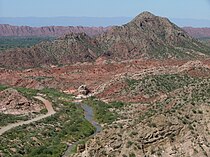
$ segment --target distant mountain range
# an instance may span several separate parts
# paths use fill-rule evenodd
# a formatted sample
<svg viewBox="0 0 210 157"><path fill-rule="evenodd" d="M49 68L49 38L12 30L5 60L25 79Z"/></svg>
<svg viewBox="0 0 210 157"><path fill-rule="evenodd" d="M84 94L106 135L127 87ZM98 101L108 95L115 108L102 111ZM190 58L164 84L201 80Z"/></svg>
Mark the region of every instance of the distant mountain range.
<svg viewBox="0 0 210 157"><path fill-rule="evenodd" d="M166 18L156 16L148 12L143 12L128 23L121 26L114 26L108 29L104 32L92 37L89 36L84 33L77 34L71 33L50 42L49 41L43 42L29 48L22 48L8 50L0 53L0 66L10 68L27 68L41 66L74 64L80 62L93 62L101 58L109 59L118 61L134 59L189 59L209 56L209 48L191 37L184 31Z"/></svg>
<svg viewBox="0 0 210 157"><path fill-rule="evenodd" d="M182 28L190 35L193 37L198 38L210 38L210 28L199 28L187 27Z"/></svg>
<svg viewBox="0 0 210 157"><path fill-rule="evenodd" d="M116 25L121 25L127 23L131 20L132 20L132 17L0 17L0 24L7 24L19 26L30 26L34 27L49 26L84 26L93 27L91 26L97 27L101 26L104 27ZM180 27L190 26L193 27L210 27L210 20L189 19L170 18L170 20Z"/></svg>
<svg viewBox="0 0 210 157"><path fill-rule="evenodd" d="M35 36L40 37L42 36L47 37L58 37L62 36L66 34L73 33L85 33L90 36L92 36L100 34L104 32L110 28L108 27L93 27L71 26L52 26L38 27L20 26L14 26L6 24L0 24L0 36L4 36L29 37Z"/></svg>
<svg viewBox="0 0 210 157"><path fill-rule="evenodd" d="M0 17L0 24L7 24L19 26L30 26L34 27L49 26L76 26L95 27L100 27L100 26L104 27L116 25L121 25L126 23L132 19L133 18L125 17L102 17L104 18L96 17L48 17L20 17L8 18Z"/></svg>
<svg viewBox="0 0 210 157"><path fill-rule="evenodd" d="M111 25L110 27L93 27L73 26L51 26L39 27L19 26L14 26L6 24L0 24L0 37L14 36L19 37L60 37L70 33L86 33L87 35L92 37L93 36L101 34L105 32L110 29L111 29ZM200 28L186 27L181 28L186 31L189 35L195 38L210 38L210 28Z"/></svg>

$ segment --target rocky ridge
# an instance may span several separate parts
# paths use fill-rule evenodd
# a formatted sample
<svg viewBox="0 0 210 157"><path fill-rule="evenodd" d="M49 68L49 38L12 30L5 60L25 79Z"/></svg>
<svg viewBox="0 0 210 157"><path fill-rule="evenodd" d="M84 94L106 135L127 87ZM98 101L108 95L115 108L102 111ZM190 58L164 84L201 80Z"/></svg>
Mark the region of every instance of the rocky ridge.
<svg viewBox="0 0 210 157"><path fill-rule="evenodd" d="M79 26L75 27L71 26L54 26L38 27L20 26L14 26L7 24L0 24L0 36L17 36L24 37L41 36L58 37L66 35L64 34L75 33L85 33L90 36L94 36L102 33L108 30L110 28L108 27L85 27Z"/></svg>
<svg viewBox="0 0 210 157"><path fill-rule="evenodd" d="M168 19L156 16L148 12L143 12L126 25L113 27L106 32L94 37L90 37L84 33L76 34L72 33L51 42L43 42L27 49L16 49L10 50L0 53L0 66L8 68L25 68L41 66L73 64L80 62L93 62L100 58L104 58L108 60L112 60L119 61L133 59L193 59L203 57L208 57L210 53L209 48L191 37L181 29L175 25L171 23Z"/></svg>
<svg viewBox="0 0 210 157"><path fill-rule="evenodd" d="M205 38L210 37L210 28L199 28L187 27L182 28L191 36L195 38Z"/></svg>

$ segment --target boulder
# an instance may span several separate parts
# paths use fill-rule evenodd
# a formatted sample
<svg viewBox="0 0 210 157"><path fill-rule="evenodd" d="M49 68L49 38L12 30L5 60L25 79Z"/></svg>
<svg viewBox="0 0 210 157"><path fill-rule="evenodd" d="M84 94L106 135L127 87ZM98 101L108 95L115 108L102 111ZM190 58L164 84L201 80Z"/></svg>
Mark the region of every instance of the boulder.
<svg viewBox="0 0 210 157"><path fill-rule="evenodd" d="M78 88L78 92L83 95L87 95L91 92L90 91L87 87L86 85L82 85Z"/></svg>

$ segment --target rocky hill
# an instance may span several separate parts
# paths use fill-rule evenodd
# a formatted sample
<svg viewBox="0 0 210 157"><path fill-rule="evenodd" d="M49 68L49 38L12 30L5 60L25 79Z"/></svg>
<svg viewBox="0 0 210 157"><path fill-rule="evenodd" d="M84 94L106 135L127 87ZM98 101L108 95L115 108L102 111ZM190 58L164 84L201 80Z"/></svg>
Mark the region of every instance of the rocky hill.
<svg viewBox="0 0 210 157"><path fill-rule="evenodd" d="M210 37L210 28L199 28L187 27L182 28L191 36L195 38L203 38Z"/></svg>
<svg viewBox="0 0 210 157"><path fill-rule="evenodd" d="M0 92L0 112L6 114L24 114L26 113L40 111L43 107L39 104L38 103L31 100L29 100L24 96L16 90L11 88L9 88Z"/></svg>
<svg viewBox="0 0 210 157"><path fill-rule="evenodd" d="M143 12L135 18L129 23L119 27L113 27L108 31L101 35L97 39L102 46L102 50L109 52L115 58L122 59L149 58L161 59L166 58L193 58L197 56L203 55L210 52L202 44L192 38L187 34L180 28L174 24L169 21L168 19L156 16L148 12Z"/></svg>
<svg viewBox="0 0 210 157"><path fill-rule="evenodd" d="M66 35L51 42L43 42L34 46L30 48L25 48L13 49L0 53L0 66L3 67L21 68L22 67L34 67L54 65L71 64L79 62L89 62L93 61L97 58L98 46L97 41L96 41L92 39L84 33L80 34L76 34L70 33L72 34Z"/></svg>
<svg viewBox="0 0 210 157"><path fill-rule="evenodd" d="M69 33L85 33L90 36L92 36L100 34L108 30L110 28L106 27L107 28L101 27L85 27L79 26L75 27L71 26L54 26L38 27L20 26L14 26L7 24L0 24L0 36L19 36L23 37L40 36L57 37L62 36Z"/></svg>
<svg viewBox="0 0 210 157"><path fill-rule="evenodd" d="M113 27L105 33L98 35L94 37L90 37L84 33L76 34L72 33L51 42L43 42L27 49L16 49L5 51L0 54L0 66L10 68L25 68L56 64L56 65L71 64L79 62L95 61L98 57L105 57L105 58L119 61L133 59L177 59L188 59L206 57L210 54L209 48L191 37L180 28L173 24L168 19L156 16L148 12L143 12L130 22L122 26Z"/></svg>

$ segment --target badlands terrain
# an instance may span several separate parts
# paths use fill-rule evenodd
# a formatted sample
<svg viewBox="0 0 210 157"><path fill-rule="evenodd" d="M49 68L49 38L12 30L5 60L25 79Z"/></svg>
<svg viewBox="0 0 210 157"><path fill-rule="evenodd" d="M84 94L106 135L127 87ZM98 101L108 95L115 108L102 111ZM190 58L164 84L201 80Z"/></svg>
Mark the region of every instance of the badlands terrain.
<svg viewBox="0 0 210 157"><path fill-rule="evenodd" d="M97 31L92 35L83 32L78 34L73 32L52 40L45 41L26 48L17 48L7 49L0 52L0 117L0 129L10 124L26 121L40 116L47 115L47 111L42 101L36 99L37 95L51 103L55 113L50 116L28 124L11 129L0 136L0 156L30 156L45 157L49 156L100 157L155 157L210 157L210 49L206 43L192 37L182 29L172 23L166 18L156 16L148 12L143 12L130 22L122 26L114 26L105 30ZM95 135L96 129L86 118L81 104L86 104L93 109L94 118L103 129ZM84 89L81 93L81 84Z"/></svg>

